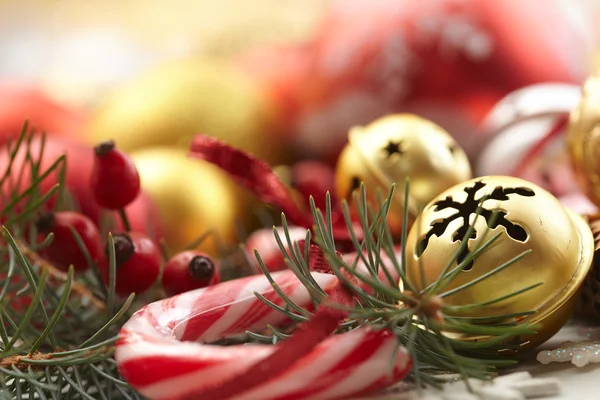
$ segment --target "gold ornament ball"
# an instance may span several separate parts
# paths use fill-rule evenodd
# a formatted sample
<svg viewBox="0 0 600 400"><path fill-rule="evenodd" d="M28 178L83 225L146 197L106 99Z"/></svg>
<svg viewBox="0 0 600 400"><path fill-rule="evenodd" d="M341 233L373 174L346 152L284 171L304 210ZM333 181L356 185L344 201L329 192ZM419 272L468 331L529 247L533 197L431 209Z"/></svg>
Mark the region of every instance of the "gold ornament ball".
<svg viewBox="0 0 600 400"><path fill-rule="evenodd" d="M423 207L437 195L452 186L471 178L471 168L466 155L448 132L432 122L412 114L396 114L381 118L364 127L355 127L350 130L347 144L340 155L336 168L336 191L339 198L352 202L352 193L363 181L368 196L373 203L376 198L376 188L380 188L385 197L393 183L397 184L388 216L388 222L393 234L401 231L404 209L404 191L406 178L410 179L409 200L407 204L409 215L412 221L419 214Z"/></svg>
<svg viewBox="0 0 600 400"><path fill-rule="evenodd" d="M489 176L470 180L449 189L435 198L425 209L411 228L406 243L406 271L409 282L418 289L430 284L440 276L448 262L457 252L469 225L474 223L474 231L467 245L467 251L456 258L460 261L500 231L500 237L452 280L444 290L454 289L480 278L524 252L531 251L507 268L445 298L445 303L453 305L467 305L487 302L539 283L543 285L513 297L459 314L468 317L491 317L536 311L524 319L541 326L535 335L516 339L523 349L542 343L556 333L564 324L573 311L579 290L592 262L594 250L594 240L590 228L582 217L562 206L556 198L538 186L518 178L498 176ZM479 203L484 209L475 221ZM498 212L496 220L492 218L494 210ZM456 261L450 268L456 267Z"/></svg>
<svg viewBox="0 0 600 400"><path fill-rule="evenodd" d="M167 63L133 80L117 91L98 107L86 130L86 136L94 143L114 139L121 150L128 152L147 147L160 146L177 146L187 149L194 135L201 133L213 136L251 153L269 162L281 161L285 155L274 131L276 110L258 85L247 76L228 65L212 61L192 59Z"/></svg>
<svg viewBox="0 0 600 400"><path fill-rule="evenodd" d="M591 76L584 84L582 97L579 104L571 113L567 130L566 141L576 178L578 182L586 194L596 205L600 205L600 71L595 75Z"/></svg>
<svg viewBox="0 0 600 400"><path fill-rule="evenodd" d="M157 147L138 151L130 154L139 171L142 188L154 202L157 207L163 235L169 248L174 252L182 250L208 230L213 230L224 245L236 243L236 220L245 214L245 205L239 189L220 169L204 161L187 157L187 151L171 148ZM215 237L211 234L199 248L214 255L218 249Z"/></svg>

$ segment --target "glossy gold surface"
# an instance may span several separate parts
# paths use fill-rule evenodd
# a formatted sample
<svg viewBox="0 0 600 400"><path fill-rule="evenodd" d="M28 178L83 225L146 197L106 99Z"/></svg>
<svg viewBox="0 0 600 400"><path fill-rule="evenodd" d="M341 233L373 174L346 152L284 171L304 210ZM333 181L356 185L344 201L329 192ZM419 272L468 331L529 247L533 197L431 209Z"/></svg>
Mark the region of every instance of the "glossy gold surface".
<svg viewBox="0 0 600 400"><path fill-rule="evenodd" d="M187 149L194 135L201 133L216 137L253 154L269 162L274 162L285 158L285 149L281 148L277 135L273 134L275 110L259 87L248 77L228 66L219 63L200 60L187 60L171 62L138 77L117 91L97 109L87 129L86 135L92 143L114 139L121 150L128 152L154 146L176 146Z"/></svg>
<svg viewBox="0 0 600 400"><path fill-rule="evenodd" d="M588 196L596 205L600 205L600 71L585 81L582 98L577 108L571 112L567 132L567 145L577 181Z"/></svg>
<svg viewBox="0 0 600 400"><path fill-rule="evenodd" d="M221 170L205 161L189 158L184 150L160 147L147 149L132 153L132 157L139 171L143 189L153 200L157 206L164 230L165 240L172 251L181 250L209 229L215 230L224 244L233 244L237 238L235 232L236 218L242 218L245 212L244 198L237 186ZM211 235L200 248L213 254L216 250L216 242Z"/></svg>
<svg viewBox="0 0 600 400"><path fill-rule="evenodd" d="M408 206L410 218L415 218L423 207L437 195L451 186L471 178L471 169L465 153L448 133L436 124L412 114L397 114L381 118L366 126L352 128L349 134L349 142L341 154L336 169L336 190L340 198L351 200L351 193L361 181L365 183L367 195L376 196L376 188L380 188L385 196L393 183L397 184L394 201L390 210L389 221L392 231L398 231L401 223L404 207L404 187L406 178L410 178L410 195Z"/></svg>
<svg viewBox="0 0 600 400"><path fill-rule="evenodd" d="M590 227L583 218L562 206L554 196L537 186L521 179L510 177L481 177L457 185L441 194L428 205L412 227L407 239L407 275L412 285L422 289L420 270L421 263L425 285L432 283L439 277L447 263L458 250L467 227L475 220L479 200L486 196L490 196L482 203L483 211L474 223L475 234L468 242L468 251L472 252L497 233L502 232L494 244L476 258L473 264L462 272L444 290L455 289L481 277L526 251L531 252L507 268L478 282L472 286L444 298L448 304L465 305L487 302L539 283L544 283L533 289L508 299L471 310L460 315L471 317L488 317L535 311L527 320L534 323L540 323L541 327L535 336L519 338L524 347L536 345L547 339L561 328L572 311L575 297L591 265L594 249L594 242ZM494 210L501 212L495 222L490 218ZM419 257L419 247L423 251Z"/></svg>

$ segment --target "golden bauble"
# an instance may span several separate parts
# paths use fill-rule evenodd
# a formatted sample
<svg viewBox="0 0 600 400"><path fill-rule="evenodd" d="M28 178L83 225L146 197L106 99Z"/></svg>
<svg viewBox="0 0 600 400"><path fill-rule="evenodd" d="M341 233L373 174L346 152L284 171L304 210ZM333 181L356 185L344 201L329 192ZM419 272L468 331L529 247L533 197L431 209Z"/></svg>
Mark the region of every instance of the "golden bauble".
<svg viewBox="0 0 600 400"><path fill-rule="evenodd" d="M579 104L571 113L567 131L566 140L576 178L582 188L591 201L600 206L600 72L586 80L583 89L583 94Z"/></svg>
<svg viewBox="0 0 600 400"><path fill-rule="evenodd" d="M380 188L385 197L393 183L397 184L395 195L388 217L388 221L393 232L400 232L404 207L404 191L406 178L410 179L409 199L407 206L410 218L416 218L424 206L440 193L452 186L471 178L471 169L466 155L449 134L436 124L415 115L407 114L397 114L381 118L364 127L355 127L350 130L347 144L339 157L336 169L336 191L339 198L352 201L351 191L358 188L361 181L365 184L367 195L375 200L376 188Z"/></svg>
<svg viewBox="0 0 600 400"><path fill-rule="evenodd" d="M460 316L475 317L491 317L536 311L524 319L542 326L534 336L517 338L524 349L537 345L548 339L562 327L570 315L577 299L576 295L590 267L594 251L594 241L590 228L583 218L561 205L554 196L537 186L524 180L511 177L492 176L477 178L452 187L438 196L428 205L410 230L406 244L406 268L408 281L418 289L430 284L438 278L449 261L459 249L462 239L475 218L478 204L484 208L474 224L475 230L467 245L467 251L472 252L496 234L502 233L492 246L479 255L471 265L467 265L444 290L453 289L479 278L526 251L531 252L512 265L472 286L444 298L446 304L465 305L487 302L539 283L543 284L531 290L505 300L463 312ZM494 210L499 212L494 223L491 218ZM467 253L458 256L461 262ZM489 226L488 235L483 236Z"/></svg>
<svg viewBox="0 0 600 400"><path fill-rule="evenodd" d="M208 230L213 230L223 244L232 244L237 241L236 230L236 220L243 217L245 210L244 197L240 195L240 190L230 178L214 165L201 160L189 158L186 151L179 149L159 147L141 150L130 154L139 171L142 188L155 203L162 228L162 234L169 248L173 251L180 251ZM213 254L217 249L215 236L210 235L199 248Z"/></svg>
<svg viewBox="0 0 600 400"><path fill-rule="evenodd" d="M121 150L129 152L142 148L156 146L178 146L187 149L194 135L201 133L218 138L270 162L283 160L285 153L273 132L276 112L273 105L255 82L249 77L227 65L205 60L187 60L168 63L135 79L116 92L97 109L87 129L86 135L94 144L106 140L115 140Z"/></svg>

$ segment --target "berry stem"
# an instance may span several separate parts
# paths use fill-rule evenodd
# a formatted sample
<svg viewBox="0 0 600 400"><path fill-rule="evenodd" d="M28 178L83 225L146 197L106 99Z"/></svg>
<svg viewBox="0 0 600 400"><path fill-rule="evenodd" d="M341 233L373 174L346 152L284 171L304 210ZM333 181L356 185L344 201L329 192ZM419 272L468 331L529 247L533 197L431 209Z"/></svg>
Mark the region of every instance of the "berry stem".
<svg viewBox="0 0 600 400"><path fill-rule="evenodd" d="M94 153L98 156L104 156L114 150L115 146L115 142L111 140L110 141L106 141L101 143L94 147Z"/></svg>
<svg viewBox="0 0 600 400"><path fill-rule="evenodd" d="M159 248L164 261L167 262L171 257L171 252L165 239L161 238L159 242Z"/></svg>
<svg viewBox="0 0 600 400"><path fill-rule="evenodd" d="M124 208L120 208L119 210L119 214L124 226L126 232L132 231L131 230L131 228L130 223L125 210Z"/></svg>

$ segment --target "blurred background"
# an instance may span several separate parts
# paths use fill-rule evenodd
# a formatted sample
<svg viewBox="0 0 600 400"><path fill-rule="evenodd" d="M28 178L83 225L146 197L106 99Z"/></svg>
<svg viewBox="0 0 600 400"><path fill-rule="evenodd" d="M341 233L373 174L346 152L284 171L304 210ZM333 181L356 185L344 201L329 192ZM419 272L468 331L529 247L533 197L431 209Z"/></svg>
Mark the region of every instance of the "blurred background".
<svg viewBox="0 0 600 400"><path fill-rule="evenodd" d="M350 127L363 124L390 113L413 112L437 122L457 139L473 160L486 142L478 136L478 126L497 102L512 91L536 83L555 82L580 85L593 68L599 37L600 0L498 0L337 0L197 0L47 1L5 0L0 2L0 141L16 137L26 117L36 129L47 131L59 152L68 149L77 161L68 181L83 210L94 217L98 211L88 204L85 188L88 168L84 149L103 140L114 139L119 147L131 153L140 169L145 193L131 208L132 219L148 225L149 215L156 215L155 228L165 233L176 248L205 229L217 229L226 242L235 236L233 223L255 199L210 165L187 159L185 154L194 133L213 135L255 154L275 166L314 160L333 169ZM293 184L293 174L288 170L288 183Z"/></svg>

